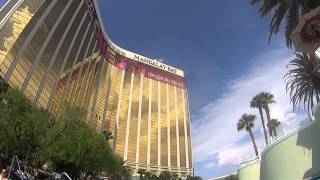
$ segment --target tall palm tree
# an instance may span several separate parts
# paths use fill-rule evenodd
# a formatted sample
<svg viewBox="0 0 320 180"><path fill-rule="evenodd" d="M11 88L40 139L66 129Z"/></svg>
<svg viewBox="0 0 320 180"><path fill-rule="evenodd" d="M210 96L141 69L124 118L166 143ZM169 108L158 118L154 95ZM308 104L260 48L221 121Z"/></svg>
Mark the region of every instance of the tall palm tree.
<svg viewBox="0 0 320 180"><path fill-rule="evenodd" d="M269 104L271 104L275 103L274 96L274 95L269 92L262 92L260 95L262 99L262 102L263 108L266 114L268 122L269 123L271 119L270 116L270 111ZM272 138L273 136L272 129L268 128L269 130L269 134Z"/></svg>
<svg viewBox="0 0 320 180"><path fill-rule="evenodd" d="M275 137L277 137L277 133L276 129L279 125L280 127L281 122L276 119L271 119L269 123L268 122L268 127L272 129L274 136Z"/></svg>
<svg viewBox="0 0 320 180"><path fill-rule="evenodd" d="M259 12L262 18L267 15L272 14L272 18L269 27L269 41L271 37L279 32L281 26L285 24L285 31L286 43L288 47L292 47L291 35L293 31L297 25L301 16L310 11L314 9L320 5L320 0L251 0L251 4L255 4L259 3L260 5Z"/></svg>
<svg viewBox="0 0 320 180"><path fill-rule="evenodd" d="M287 92L289 92L292 104L294 109L301 104L303 104L304 108L308 110L308 111L312 113L313 107L319 102L320 92L320 80L316 73L313 71L314 67L310 58L307 54L297 53L295 59L291 60L287 66L287 68L290 68L288 72L284 76L286 83L286 88Z"/></svg>
<svg viewBox="0 0 320 180"><path fill-rule="evenodd" d="M255 140L254 133L253 135L252 129L254 126L254 122L256 118L256 116L252 114L243 114L241 118L239 120L237 124L237 130L240 131L245 129L249 134L251 138L255 152L256 156L258 156L259 155L257 147Z"/></svg>
<svg viewBox="0 0 320 180"><path fill-rule="evenodd" d="M260 94L259 94L252 98L252 100L250 102L250 107L253 108L258 108L260 116L262 123L264 134L265 139L265 143L268 144L268 139L266 130L265 123L263 115L263 105L262 100L263 100Z"/></svg>

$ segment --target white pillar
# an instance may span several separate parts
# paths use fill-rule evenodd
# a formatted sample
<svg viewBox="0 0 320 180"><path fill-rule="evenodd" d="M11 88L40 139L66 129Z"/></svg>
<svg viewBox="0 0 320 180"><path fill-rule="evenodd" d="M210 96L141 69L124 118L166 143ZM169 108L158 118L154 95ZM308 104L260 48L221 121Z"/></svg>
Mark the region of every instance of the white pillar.
<svg viewBox="0 0 320 180"><path fill-rule="evenodd" d="M128 158L128 148L129 138L130 128L131 114L131 110L132 94L134 82L134 73L131 74L131 79L129 99L128 110L127 119L126 136L125 143L124 158L125 162Z"/></svg>
<svg viewBox="0 0 320 180"><path fill-rule="evenodd" d="M105 103L103 113L102 125L101 130L102 132L107 130L107 128L110 128L106 126L107 122L106 121L106 114L107 112L110 93L111 87L111 83L113 75L114 66L108 63L107 64L111 66L110 75L108 77L108 82L107 89L105 97L106 97L105 99Z"/></svg>
<svg viewBox="0 0 320 180"><path fill-rule="evenodd" d="M169 99L169 86L170 85L166 84L167 96L167 135L168 151L168 166L170 171L171 167L170 169L171 166L171 151L170 136L170 111L169 104L170 106Z"/></svg>
<svg viewBox="0 0 320 180"><path fill-rule="evenodd" d="M161 159L161 84L159 80L158 82L158 170L160 173Z"/></svg>
<svg viewBox="0 0 320 180"><path fill-rule="evenodd" d="M185 109L186 111L185 97L184 90L182 89L181 88L183 108L184 126L184 135L186 155L186 167L189 168L189 154L188 145L188 141L187 137L188 137L187 128L186 113Z"/></svg>
<svg viewBox="0 0 320 180"><path fill-rule="evenodd" d="M150 168L150 164L151 148L151 127L152 129L151 122L151 116L152 110L151 112L152 104L152 79L149 79L149 99L148 116L148 132L147 130L148 135L148 139L147 154L147 162L148 168Z"/></svg>
<svg viewBox="0 0 320 180"><path fill-rule="evenodd" d="M176 142L177 142L176 146L177 150L176 148L177 156L177 165L179 173L178 173L180 177L180 148L179 133L179 123L178 116L177 101L177 94L176 87L174 87L174 91L175 105L175 113L176 129Z"/></svg>
<svg viewBox="0 0 320 180"><path fill-rule="evenodd" d="M96 88L94 95L94 97L93 101L91 117L90 117L89 121L93 128L97 128L95 127L93 126L97 124L96 123L96 119L95 121L92 120L95 118L96 112L96 105L98 94L99 94L100 86L102 83L102 81L104 73L106 66L105 68L106 64L106 61L104 57L100 57L100 61L102 61L101 67L100 69L100 73L98 79L97 85ZM95 123L94 125L93 123L94 123Z"/></svg>
<svg viewBox="0 0 320 180"><path fill-rule="evenodd" d="M125 70L122 70L121 82L120 85L119 89L118 101L116 113L115 126L115 130L113 131L115 131L114 135L115 133L113 144L113 150L116 151L117 136L117 132L119 127L119 119L120 113L121 103L122 95L123 87L125 72Z"/></svg>
<svg viewBox="0 0 320 180"><path fill-rule="evenodd" d="M144 77L142 74L140 77L140 89L139 106L138 119L137 136L136 153L136 168L137 170L139 166L138 163L139 165L140 147L140 142L141 126L141 119L142 105L143 89L143 83Z"/></svg>

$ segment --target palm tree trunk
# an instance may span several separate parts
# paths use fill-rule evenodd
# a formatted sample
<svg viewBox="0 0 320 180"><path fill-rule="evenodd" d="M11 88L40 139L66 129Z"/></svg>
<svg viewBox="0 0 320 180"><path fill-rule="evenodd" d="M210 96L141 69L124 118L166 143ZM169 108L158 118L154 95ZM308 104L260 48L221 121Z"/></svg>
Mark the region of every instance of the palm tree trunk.
<svg viewBox="0 0 320 180"><path fill-rule="evenodd" d="M268 140L265 124L264 117L263 116L263 112L261 107L259 107L259 112L261 119L263 128L264 134L266 145L268 145Z"/></svg>
<svg viewBox="0 0 320 180"><path fill-rule="evenodd" d="M269 125L271 119L270 116L270 111L268 106L267 104L264 108L265 110L268 122ZM269 133L269 134L272 138L273 136L272 128L268 127Z"/></svg>
<svg viewBox="0 0 320 180"><path fill-rule="evenodd" d="M251 129L248 130L248 131L250 135L252 141L256 156L258 156L259 155L257 147L253 133Z"/></svg>
<svg viewBox="0 0 320 180"><path fill-rule="evenodd" d="M273 128L273 133L274 137L277 137L277 133L276 128Z"/></svg>

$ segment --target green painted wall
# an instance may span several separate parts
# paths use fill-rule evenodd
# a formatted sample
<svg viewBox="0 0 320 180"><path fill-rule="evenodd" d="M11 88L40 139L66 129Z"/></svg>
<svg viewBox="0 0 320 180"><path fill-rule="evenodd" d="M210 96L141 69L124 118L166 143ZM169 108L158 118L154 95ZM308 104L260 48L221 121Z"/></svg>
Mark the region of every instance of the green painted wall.
<svg viewBox="0 0 320 180"><path fill-rule="evenodd" d="M257 163L244 167L238 169L238 176L239 180L259 180L260 172L260 164L258 161Z"/></svg>
<svg viewBox="0 0 320 180"><path fill-rule="evenodd" d="M307 127L285 139L269 149L265 151L262 155L261 168L261 180L300 180L311 176L315 176L320 174L320 131L318 123L313 123L311 126ZM320 118L316 118L318 122Z"/></svg>

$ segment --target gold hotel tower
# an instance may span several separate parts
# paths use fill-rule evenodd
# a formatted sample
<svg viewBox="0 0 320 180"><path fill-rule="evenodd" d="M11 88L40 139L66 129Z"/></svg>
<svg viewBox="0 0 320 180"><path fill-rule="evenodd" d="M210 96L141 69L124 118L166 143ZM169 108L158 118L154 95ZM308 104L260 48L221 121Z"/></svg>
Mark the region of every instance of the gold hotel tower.
<svg viewBox="0 0 320 180"><path fill-rule="evenodd" d="M116 153L120 155L135 172L139 169L145 169L155 172L169 170L177 173L182 176L192 173L192 156L190 120L188 98L183 71L160 62L126 50L119 47L110 40L103 27L97 0L8 0L0 10L0 74L11 86L16 87L33 100L34 104L45 108L57 114L64 102L85 108L87 112L86 121L98 131L109 131L113 133L112 145Z"/></svg>

